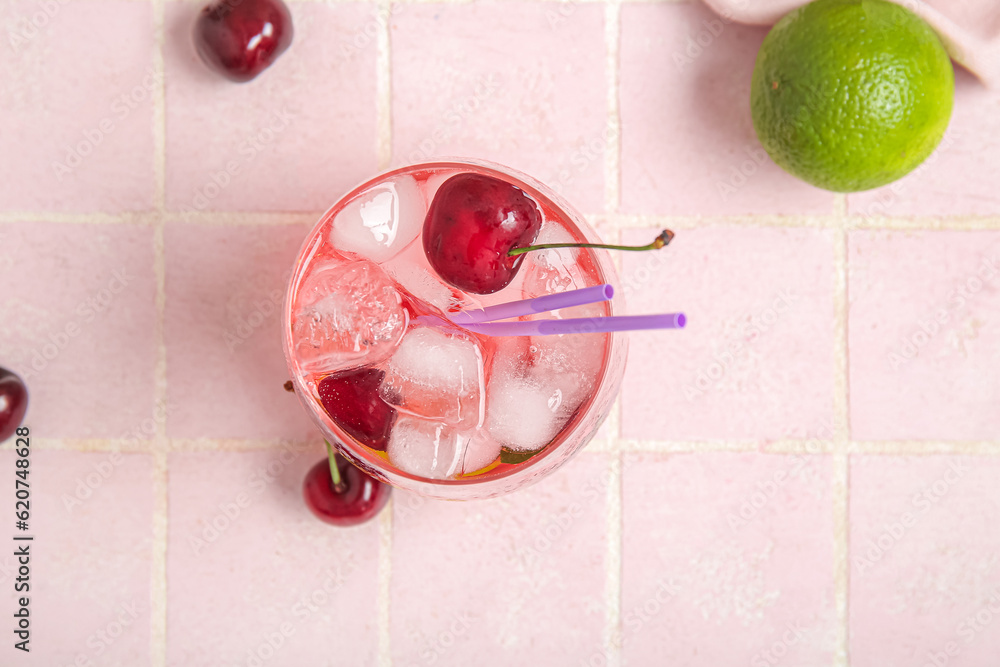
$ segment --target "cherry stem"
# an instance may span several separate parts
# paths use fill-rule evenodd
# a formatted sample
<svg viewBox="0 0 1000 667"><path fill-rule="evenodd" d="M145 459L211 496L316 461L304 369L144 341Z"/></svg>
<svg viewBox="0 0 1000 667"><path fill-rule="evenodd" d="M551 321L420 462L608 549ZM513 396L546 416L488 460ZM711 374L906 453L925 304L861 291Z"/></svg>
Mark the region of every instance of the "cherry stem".
<svg viewBox="0 0 1000 667"><path fill-rule="evenodd" d="M337 494L341 494L346 491L346 487L340 475L336 460L336 453L334 449L328 441L324 440L328 453L328 458L332 481L332 489Z"/></svg>
<svg viewBox="0 0 1000 667"><path fill-rule="evenodd" d="M643 251L659 249L664 247L670 243L674 236L672 231L664 229L656 238L652 243L642 246L629 246L605 244L567 243L546 244L540 245L514 248L507 252L508 256L513 257L527 252L545 249L568 248L595 248L630 251Z"/></svg>

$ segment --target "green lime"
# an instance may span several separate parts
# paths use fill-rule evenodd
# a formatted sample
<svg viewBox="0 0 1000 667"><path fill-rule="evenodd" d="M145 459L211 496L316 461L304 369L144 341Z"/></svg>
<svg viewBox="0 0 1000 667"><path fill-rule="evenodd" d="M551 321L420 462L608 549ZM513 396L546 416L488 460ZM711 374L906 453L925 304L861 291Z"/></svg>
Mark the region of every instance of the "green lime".
<svg viewBox="0 0 1000 667"><path fill-rule="evenodd" d="M771 29L760 49L752 76L751 107L755 130L762 145L776 163L790 173L818 187L843 192L866 190L890 183L915 169L938 145L946 129L952 109L955 72L937 34L915 14L886 0L817 0L786 15Z"/></svg>

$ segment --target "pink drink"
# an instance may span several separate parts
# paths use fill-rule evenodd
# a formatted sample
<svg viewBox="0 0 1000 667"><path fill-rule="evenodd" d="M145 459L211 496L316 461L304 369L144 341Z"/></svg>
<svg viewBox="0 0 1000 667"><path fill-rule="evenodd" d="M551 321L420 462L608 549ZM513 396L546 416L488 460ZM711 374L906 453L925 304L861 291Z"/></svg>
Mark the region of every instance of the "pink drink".
<svg viewBox="0 0 1000 667"><path fill-rule="evenodd" d="M394 485L444 499L486 497L508 492L553 470L589 441L609 411L621 381L626 344L624 334L594 333L547 336L493 337L474 333L450 322L448 316L460 311L617 281L607 251L564 247L526 253L514 281L499 291L486 295L468 294L444 282L429 264L421 238L425 214L439 186L457 173L485 174L513 184L536 203L544 222L533 244L599 241L582 218L543 186L506 168L479 162L451 161L416 165L389 172L354 189L324 215L304 243L287 293L283 331L289 368L299 397L325 436L359 467ZM604 302L531 315L520 319L611 316L618 303Z"/></svg>

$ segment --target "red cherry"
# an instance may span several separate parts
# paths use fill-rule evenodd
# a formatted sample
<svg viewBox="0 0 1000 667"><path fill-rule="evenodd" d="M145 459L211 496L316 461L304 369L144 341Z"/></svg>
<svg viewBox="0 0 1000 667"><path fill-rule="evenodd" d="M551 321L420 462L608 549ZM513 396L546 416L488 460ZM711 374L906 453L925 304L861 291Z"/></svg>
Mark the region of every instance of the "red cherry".
<svg viewBox="0 0 1000 667"><path fill-rule="evenodd" d="M341 456L334 453L330 448L331 459L320 460L308 472L303 485L303 496L307 505L316 517L330 524L341 526L355 525L369 520L378 514L391 495L391 487L364 473ZM339 478L335 482L331 470L331 460L335 462Z"/></svg>
<svg viewBox="0 0 1000 667"><path fill-rule="evenodd" d="M21 424L27 408L28 400L27 389L18 375L0 367L0 443L15 435L16 430Z"/></svg>
<svg viewBox="0 0 1000 667"><path fill-rule="evenodd" d="M425 253L431 265L443 280L468 293L489 294L498 291L510 283L519 269L522 258L507 255L512 248L527 246L534 240L541 226L542 216L535 202L516 186L494 177L465 172L450 178L440 186L430 206L424 222L422 238Z"/></svg>
<svg viewBox="0 0 1000 667"><path fill-rule="evenodd" d="M290 12L282 0L221 0L204 8L196 21L194 29L194 41L199 56L209 67L219 72L232 81L243 82L253 79L283 53L292 42L293 30Z"/></svg>
<svg viewBox="0 0 1000 667"><path fill-rule="evenodd" d="M345 431L363 444L377 450L384 451L387 445L390 431L396 417L396 410L379 397L378 389L385 372L372 368L362 368L325 376L319 383L318 389L319 398L327 412Z"/></svg>

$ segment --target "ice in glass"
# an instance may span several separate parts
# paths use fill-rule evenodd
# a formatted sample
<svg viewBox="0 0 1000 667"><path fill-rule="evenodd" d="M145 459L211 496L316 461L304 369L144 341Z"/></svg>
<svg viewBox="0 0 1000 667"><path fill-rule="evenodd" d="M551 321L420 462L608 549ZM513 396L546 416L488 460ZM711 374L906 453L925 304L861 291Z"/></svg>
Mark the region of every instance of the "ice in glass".
<svg viewBox="0 0 1000 667"><path fill-rule="evenodd" d="M436 272L427 254L445 249L428 249L422 237L426 214L441 186L458 174L482 174L511 184L536 206L542 221L533 244L598 241L586 223L552 192L522 174L483 162L450 161L421 164L392 171L354 189L324 215L305 241L289 285L283 327L286 355L297 393L324 435L357 465L380 479L427 495L446 498L485 497L507 492L554 469L590 439L610 409L620 383L626 343L620 332L498 337L473 332L451 321L462 311L617 281L607 251L577 248L548 249L525 253L511 282L494 293L478 294L459 289ZM519 319L595 317L611 315L619 304L609 301L524 316Z"/></svg>

